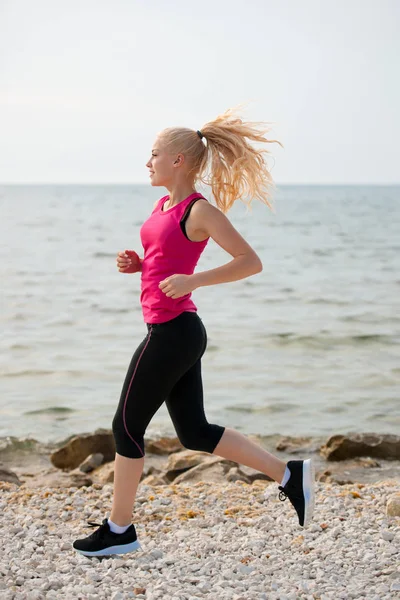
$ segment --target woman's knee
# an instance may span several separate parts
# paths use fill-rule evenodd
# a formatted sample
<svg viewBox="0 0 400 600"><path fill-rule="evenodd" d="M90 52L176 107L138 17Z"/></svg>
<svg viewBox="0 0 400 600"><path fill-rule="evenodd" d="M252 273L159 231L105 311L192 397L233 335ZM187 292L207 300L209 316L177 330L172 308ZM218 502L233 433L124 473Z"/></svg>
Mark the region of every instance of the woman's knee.
<svg viewBox="0 0 400 600"><path fill-rule="evenodd" d="M112 421L112 429L117 453L128 458L140 458L145 456L144 443L144 432L142 433L131 431L126 427L122 417L117 412Z"/></svg>
<svg viewBox="0 0 400 600"><path fill-rule="evenodd" d="M183 446L188 449L212 453L218 444L223 434L225 428L215 424L208 424L198 428L190 430L186 430L179 435L179 438Z"/></svg>

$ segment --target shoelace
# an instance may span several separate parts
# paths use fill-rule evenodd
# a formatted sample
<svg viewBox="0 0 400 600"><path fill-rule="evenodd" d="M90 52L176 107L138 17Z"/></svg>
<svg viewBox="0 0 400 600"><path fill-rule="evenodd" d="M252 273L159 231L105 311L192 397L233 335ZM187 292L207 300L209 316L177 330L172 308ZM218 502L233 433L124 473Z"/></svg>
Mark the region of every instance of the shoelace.
<svg viewBox="0 0 400 600"><path fill-rule="evenodd" d="M89 521L87 522L89 526L94 527L100 527L104 525L104 523L99 524L92 521Z"/></svg>
<svg viewBox="0 0 400 600"><path fill-rule="evenodd" d="M278 486L279 491L280 489L279 496L279 500L284 501L288 498L288 496L284 490L285 489L281 486Z"/></svg>
<svg viewBox="0 0 400 600"><path fill-rule="evenodd" d="M285 492L284 488L282 486L278 486L278 489L281 490L279 494L279 500L283 501L287 499L288 497L292 504L297 501L303 501L303 497L302 496L298 494L294 494L292 490L290 493Z"/></svg>
<svg viewBox="0 0 400 600"><path fill-rule="evenodd" d="M100 528L98 529L92 533L89 537L92 539L96 539L97 537L101 538L104 534L106 530L105 526L107 522L105 519L101 524L90 521L87 522L90 527L96 527Z"/></svg>

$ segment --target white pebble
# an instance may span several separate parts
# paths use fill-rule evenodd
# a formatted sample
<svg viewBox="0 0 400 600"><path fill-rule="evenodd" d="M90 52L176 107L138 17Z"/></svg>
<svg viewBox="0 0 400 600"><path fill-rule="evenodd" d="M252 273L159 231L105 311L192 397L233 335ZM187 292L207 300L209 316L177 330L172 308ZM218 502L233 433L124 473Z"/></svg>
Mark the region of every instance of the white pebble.
<svg viewBox="0 0 400 600"><path fill-rule="evenodd" d="M382 531L381 535L384 540L389 542L393 540L395 536L395 535L392 531L384 530L386 531Z"/></svg>

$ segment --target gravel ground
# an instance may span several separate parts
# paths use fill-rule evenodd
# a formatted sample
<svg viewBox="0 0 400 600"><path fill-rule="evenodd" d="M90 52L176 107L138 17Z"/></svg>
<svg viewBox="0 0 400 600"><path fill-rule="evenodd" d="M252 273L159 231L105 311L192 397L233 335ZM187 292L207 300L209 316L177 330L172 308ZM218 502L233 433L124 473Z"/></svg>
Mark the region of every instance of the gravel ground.
<svg viewBox="0 0 400 600"><path fill-rule="evenodd" d="M318 483L314 521L306 530L299 527L296 515L288 501L279 502L277 485L258 481L251 485L240 482L219 485L201 482L194 485L173 485L158 487L140 485L136 500L134 521L142 550L119 557L87 558L76 553L71 546L73 540L90 534L94 530L86 526L87 520L101 521L111 511L112 485L79 488L30 490L3 483L0 487L0 522L2 545L0 564L0 596L1 600L22 599L97 599L194 600L198 598L225 600L369 599L384 600L400 597L400 517L386 517L386 499L399 489L394 480L374 484L343 485Z"/></svg>

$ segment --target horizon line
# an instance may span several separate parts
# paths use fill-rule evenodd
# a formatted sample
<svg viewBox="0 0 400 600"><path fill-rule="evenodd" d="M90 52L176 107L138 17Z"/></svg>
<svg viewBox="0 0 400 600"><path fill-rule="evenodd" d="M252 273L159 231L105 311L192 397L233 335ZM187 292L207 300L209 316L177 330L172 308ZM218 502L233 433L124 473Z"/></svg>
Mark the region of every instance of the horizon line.
<svg viewBox="0 0 400 600"><path fill-rule="evenodd" d="M151 186L149 182L53 182L49 181L39 182L0 182L0 186L54 186L58 185L65 186L128 186L141 185L151 187L165 187L163 186ZM398 182L319 182L275 182L275 186L388 186L400 186L400 181Z"/></svg>

